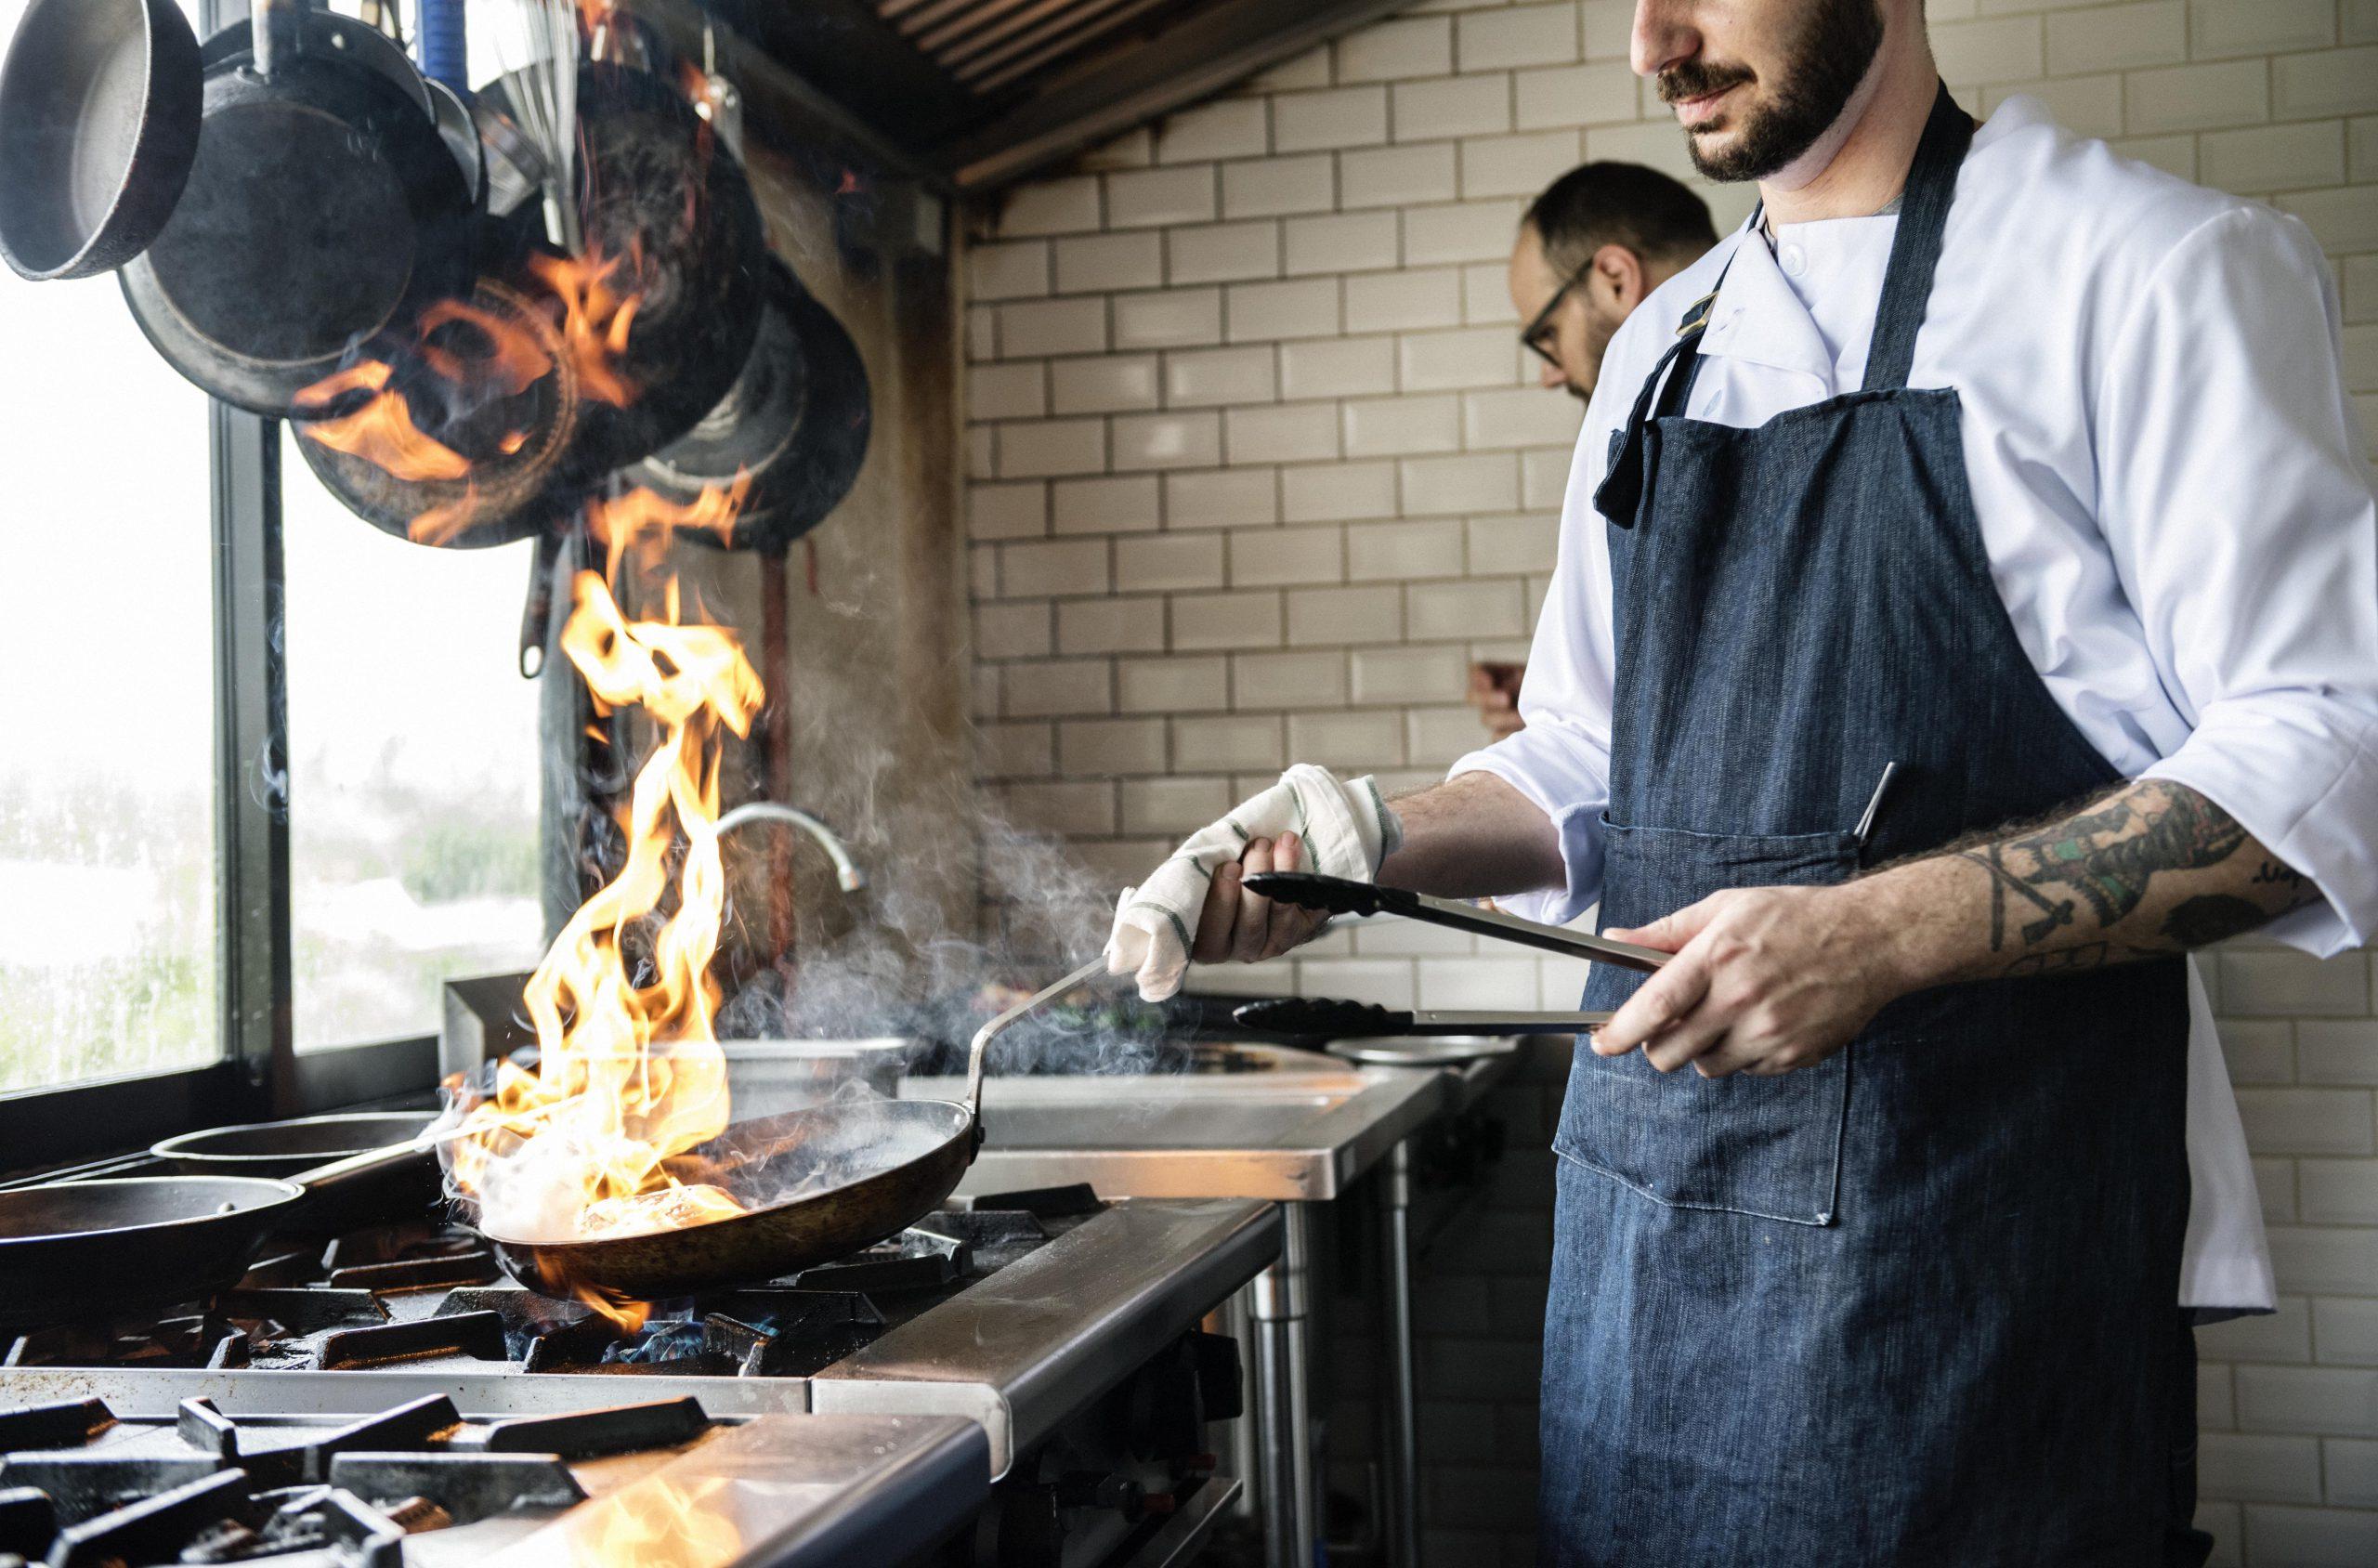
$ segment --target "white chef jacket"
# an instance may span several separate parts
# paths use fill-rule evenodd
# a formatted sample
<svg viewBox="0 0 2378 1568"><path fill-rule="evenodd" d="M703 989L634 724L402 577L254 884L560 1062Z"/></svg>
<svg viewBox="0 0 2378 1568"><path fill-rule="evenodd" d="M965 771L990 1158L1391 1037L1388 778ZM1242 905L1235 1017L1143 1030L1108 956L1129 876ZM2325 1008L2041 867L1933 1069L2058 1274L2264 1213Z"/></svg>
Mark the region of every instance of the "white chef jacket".
<svg viewBox="0 0 2378 1568"><path fill-rule="evenodd" d="M2017 636L2057 703L2123 776L2175 778L2219 804L2325 897L2266 929L2318 956L2362 944L2378 924L2378 520L2361 431L2341 383L2339 311L2321 252L2300 223L2254 203L2190 185L2062 130L2035 99L2013 97L1980 128L1961 171L1909 385L1958 389L1971 495L1993 574ZM1557 559L1518 707L1528 727L1454 765L1503 777L1553 818L1566 866L1565 888L1503 901L1540 920L1574 920L1599 897L1614 686L1613 595L1605 521L1592 506L1610 443L1686 309L1723 276L1687 414L1741 427L1860 386L1897 215L1778 226L1772 249L1745 227L1650 296L1613 339L1574 451ZM2268 1309L2273 1284L2248 1154L2203 987L2191 968L2188 1134L2194 1192L2180 1301L2203 1310Z"/></svg>

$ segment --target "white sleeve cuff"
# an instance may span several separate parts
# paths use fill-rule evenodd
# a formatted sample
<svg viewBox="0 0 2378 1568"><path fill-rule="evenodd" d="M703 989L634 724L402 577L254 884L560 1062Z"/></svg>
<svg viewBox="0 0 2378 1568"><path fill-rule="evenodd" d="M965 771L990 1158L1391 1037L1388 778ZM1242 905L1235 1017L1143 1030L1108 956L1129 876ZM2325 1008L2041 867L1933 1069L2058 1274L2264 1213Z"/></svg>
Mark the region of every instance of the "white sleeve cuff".
<svg viewBox="0 0 2378 1568"><path fill-rule="evenodd" d="M1496 906L1526 919L1564 926L1592 908L1600 899L1603 870L1603 853L1600 825L1605 802L1600 799L1565 804L1553 801L1530 776L1529 771L1506 754L1509 741L1465 755L1451 766L1448 779L1468 773L1486 773L1503 779L1547 815L1555 827L1564 870L1564 886L1496 897Z"/></svg>
<svg viewBox="0 0 2378 1568"><path fill-rule="evenodd" d="M2261 934L2320 959L2368 944L2378 924L2378 736L2308 693L2218 704L2204 712L2188 742L2140 775L2186 784L2223 808L2274 855L2312 882L2325 899L2271 922Z"/></svg>

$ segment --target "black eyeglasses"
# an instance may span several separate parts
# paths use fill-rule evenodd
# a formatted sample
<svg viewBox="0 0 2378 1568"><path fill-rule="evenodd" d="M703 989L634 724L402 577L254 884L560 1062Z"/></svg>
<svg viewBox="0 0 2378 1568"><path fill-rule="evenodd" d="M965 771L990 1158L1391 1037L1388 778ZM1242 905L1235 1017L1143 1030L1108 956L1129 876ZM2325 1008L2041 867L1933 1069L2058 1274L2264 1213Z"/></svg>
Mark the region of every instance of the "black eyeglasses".
<svg viewBox="0 0 2378 1568"><path fill-rule="evenodd" d="M1548 345L1554 335L1551 318L1568 294L1585 281L1593 268L1590 261L1560 287L1520 333L1520 340L1526 348L1556 369L1561 369L1557 354Z"/></svg>

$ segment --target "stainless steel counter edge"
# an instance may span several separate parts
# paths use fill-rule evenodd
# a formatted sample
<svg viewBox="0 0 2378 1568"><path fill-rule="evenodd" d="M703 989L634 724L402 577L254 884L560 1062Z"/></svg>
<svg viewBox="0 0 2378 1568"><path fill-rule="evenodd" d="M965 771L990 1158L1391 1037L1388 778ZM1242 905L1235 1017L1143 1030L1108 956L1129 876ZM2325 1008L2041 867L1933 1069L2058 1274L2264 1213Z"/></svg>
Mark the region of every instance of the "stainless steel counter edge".
<svg viewBox="0 0 2378 1568"><path fill-rule="evenodd" d="M810 1408L821 1412L861 1411L958 1414L978 1421L989 1435L991 1475L1004 1476L1016 1453L1136 1367L1272 1261L1281 1248L1281 1217L1268 1202L1211 1198L1199 1201L1134 1201L1117 1205L810 1379Z"/></svg>
<svg viewBox="0 0 2378 1568"><path fill-rule="evenodd" d="M844 1568L857 1562L897 1562L934 1546L973 1514L988 1496L987 1443L982 1427L957 1417L844 1415L765 1418L719 1434L638 1480L577 1509L487 1560L492 1568L614 1561L620 1540L642 1541L638 1551L667 1555L673 1544L711 1546L737 1551L730 1561L739 1568ZM673 1544L665 1533L673 1524L686 1529L686 1541ZM729 1531L738 1538L731 1548L720 1536Z"/></svg>
<svg viewBox="0 0 2378 1568"><path fill-rule="evenodd" d="M182 1399L206 1396L229 1415L365 1415L429 1394L448 1393L466 1418L566 1413L590 1407L692 1395L712 1418L802 1413L810 1408L806 1379L665 1376L627 1378L597 1374L524 1374L507 1366L486 1375L417 1369L286 1370L246 1368L229 1370L48 1366L0 1368L0 1405L99 1397L119 1418L173 1419Z"/></svg>
<svg viewBox="0 0 2378 1568"><path fill-rule="evenodd" d="M1287 1201L1331 1201L1376 1163L1390 1147L1450 1106L1457 1091L1454 1076L1443 1069L1365 1067L1348 1071L1364 1078L1365 1087L1330 1108L1295 1121L1272 1144L1149 1145L1133 1143L1124 1132L1107 1148L1000 1146L996 1115L986 1104L986 1124L993 1137L961 1183L960 1193L981 1193L1087 1182L1104 1197L1192 1199L1224 1196ZM1084 1115L1094 1114L1094 1103L1084 1102Z"/></svg>

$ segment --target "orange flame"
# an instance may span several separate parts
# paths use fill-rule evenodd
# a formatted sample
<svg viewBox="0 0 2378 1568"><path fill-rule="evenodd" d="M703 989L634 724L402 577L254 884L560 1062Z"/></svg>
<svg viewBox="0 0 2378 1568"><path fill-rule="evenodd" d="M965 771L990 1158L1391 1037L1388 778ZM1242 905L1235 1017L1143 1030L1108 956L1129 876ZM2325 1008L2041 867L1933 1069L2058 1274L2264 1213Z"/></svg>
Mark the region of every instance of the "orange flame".
<svg viewBox="0 0 2378 1568"><path fill-rule="evenodd" d="M614 275L632 258L588 256L581 258L540 255L529 257L528 266L562 306L561 332L584 395L621 408L633 400L637 392L617 367L626 351L638 304L637 296L613 287Z"/></svg>
<svg viewBox="0 0 2378 1568"><path fill-rule="evenodd" d="M732 1498L722 1495L733 1483L730 1476L710 1475L682 1483L661 1474L623 1489L577 1511L567 1522L568 1561L579 1568L712 1568L739 1560L744 1543L732 1511Z"/></svg>
<svg viewBox="0 0 2378 1568"><path fill-rule="evenodd" d="M451 1168L461 1188L482 1202L482 1221L503 1235L578 1240L681 1228L742 1213L742 1205L719 1186L683 1181L668 1162L725 1130L731 1114L725 1057L713 1033L720 991L708 968L719 944L726 888L717 832L724 731L747 736L764 692L735 634L719 626L680 623L674 578L661 583L662 619L630 620L603 576L581 570L560 642L602 712L639 708L660 727L660 740L634 777L625 816L627 856L618 875L576 911L527 986L524 999L541 1044L538 1071L502 1066L493 1094L464 1116ZM683 509L641 490L594 508L597 533L610 541L615 565L646 531L685 526L690 518L732 513L734 495L712 490ZM640 1325L642 1309L563 1279L550 1279L627 1328ZM648 981L631 978L628 942L660 914L673 889L674 898L642 960ZM670 862L683 842L682 862L673 878Z"/></svg>

